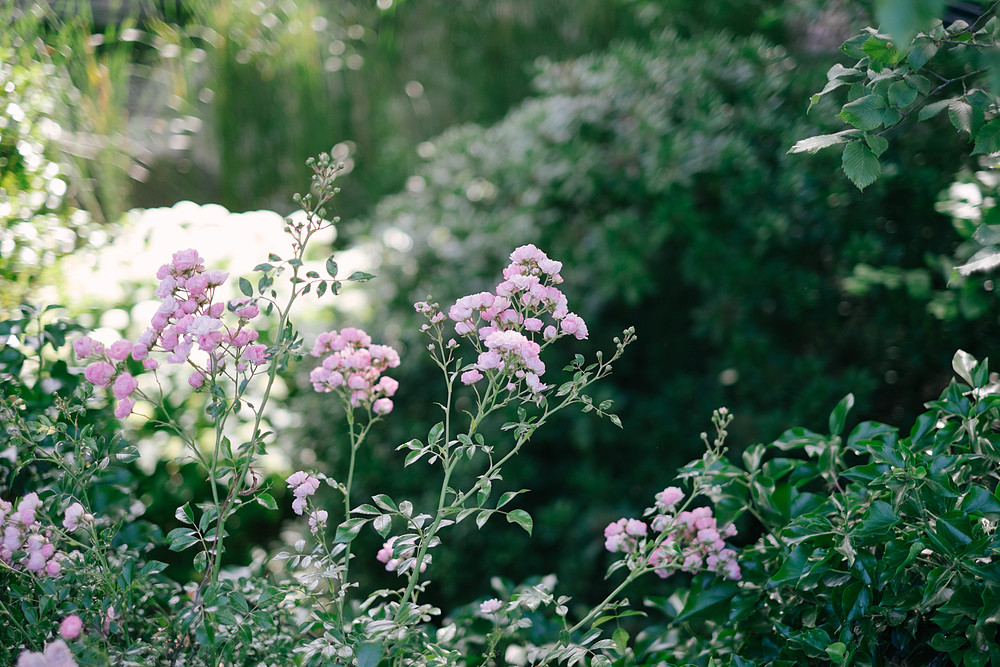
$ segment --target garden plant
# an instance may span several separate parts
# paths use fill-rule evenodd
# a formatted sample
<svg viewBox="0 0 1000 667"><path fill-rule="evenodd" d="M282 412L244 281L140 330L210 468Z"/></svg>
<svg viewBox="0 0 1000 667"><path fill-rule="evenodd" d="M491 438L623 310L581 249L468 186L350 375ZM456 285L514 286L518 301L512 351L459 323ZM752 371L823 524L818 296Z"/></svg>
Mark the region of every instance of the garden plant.
<svg viewBox="0 0 1000 667"><path fill-rule="evenodd" d="M594 604L575 601L547 573L515 585L496 572L495 595L445 610L431 602L443 554L462 549L454 538L459 523L490 531L544 532L547 526L519 506L529 493L510 470L564 409L577 409L621 427L610 400L600 399L601 383L634 352L637 332L626 327L606 351L557 357L590 339L593 326L576 312L589 285L572 281L586 269L568 266L529 242L503 250L509 263L491 287L439 304L429 295L408 313L441 384L422 389L434 425L396 447L397 466L420 469L433 488L417 499L388 492L358 493L356 471L392 421L406 355L348 322L306 340L295 324L296 304L307 298L329 299L376 277L359 270L344 274L334 254L312 270L306 256L316 234L340 222L330 213L342 165L325 153L312 161L310 190L294 199L304 214L285 219L288 247L275 249L245 277L206 264L196 248L181 247L156 271L158 307L140 336L102 343L53 308L22 307L0 323L0 418L3 424L0 476L0 662L19 665L158 664L379 665L578 664L595 665L1000 664L1000 536L1000 380L985 361L959 350L951 362L955 377L909 426L863 421L850 427L851 394L832 407L826 433L792 427L771 442L730 449L733 412L723 406L705 417L704 453L675 474L664 469L662 485L641 515L617 518L592 537L609 554L604 596ZM881 134L915 114L927 122L940 111L973 140L975 154L997 154L993 96L964 85L985 72L978 64L981 44L995 44L996 19L987 16L980 25L915 27L903 40L870 29L844 46L857 65L833 68L821 97L847 86L850 97L838 116L853 128L800 141L793 152L844 146L843 170L859 189L874 184L888 143ZM276 484L265 475L265 457L287 437L270 417L282 379L306 378L326 410L340 410L345 428L328 439L345 453L341 470L295 470ZM129 430L138 421L178 439L205 481L205 494L175 508L178 527L165 532L145 518L133 465L139 454ZM231 553L235 521L255 506L296 516L289 543L240 562ZM956 223L972 243L957 273L974 276L998 263L991 201ZM150 551L163 545L191 563L190 575L179 581ZM379 562L391 584L375 588L358 562ZM645 595L640 580L669 584L669 595ZM928 82L936 57L948 60L938 86ZM235 282L242 297L223 298L225 284ZM381 549L362 547L375 534Z"/></svg>

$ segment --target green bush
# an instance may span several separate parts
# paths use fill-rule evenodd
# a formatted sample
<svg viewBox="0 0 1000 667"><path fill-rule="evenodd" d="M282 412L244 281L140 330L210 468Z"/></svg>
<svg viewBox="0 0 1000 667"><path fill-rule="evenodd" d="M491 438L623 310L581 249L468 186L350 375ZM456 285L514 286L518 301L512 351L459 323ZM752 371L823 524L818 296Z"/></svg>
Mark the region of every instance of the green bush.
<svg viewBox="0 0 1000 667"><path fill-rule="evenodd" d="M678 637L649 630L643 663L703 662L698 655L712 655L717 665L849 664L854 665L919 664L985 665L1000 662L996 612L1000 603L1000 574L994 566L1000 543L996 530L1000 512L996 473L1000 458L1000 400L988 364L959 351L952 364L961 381L953 381L906 432L880 422L864 421L848 431L844 429L853 400L849 394L830 415L828 435L801 428L790 429L770 444L747 447L740 464L689 465L681 474L707 474L706 482L718 485L710 495L719 515L731 520L745 512L764 530L761 538L740 553L744 582L720 584L709 576L698 575L690 590L658 605L675 621L695 630Z"/></svg>
<svg viewBox="0 0 1000 667"><path fill-rule="evenodd" d="M861 197L826 155L807 159L786 154L797 139L823 130L801 120L806 101L822 72L762 39L718 35L687 40L667 32L648 46L622 45L605 54L545 66L535 82L539 93L492 127L453 128L433 142L434 154L408 181L408 191L385 199L358 229L369 229L373 252L381 253L368 313L413 351L420 345L398 315L433 290L443 303L486 286L491 268L520 243L532 242L565 260L568 280L589 285L589 296L578 312L590 322L634 322L643 349L618 367L613 392L627 431L568 419L513 465L534 491L527 501L551 528L532 549L516 537L502 545L486 545L470 531L469 548L523 576L540 571L543 551L561 551L561 579L581 589L600 579L602 563L592 536L614 515L663 485L667 472L692 456L703 416L718 404L729 404L738 416L731 430L742 442L774 437L788 422L817 423L837 397L852 390L865 417L905 419L944 382L940 369L958 344L970 349L995 326L988 320L940 322L926 317L927 294L874 289L855 297L843 284L860 262L918 268L937 253L948 258L954 240L949 223L932 212L934 199L962 162L958 152L942 146L933 124L914 132L906 146L888 152L885 177ZM369 462L368 483L413 422L422 424L426 367L411 365L401 379L400 413L409 417ZM338 456L320 435L331 429L321 410L306 409L305 439L334 466ZM464 574L445 595L484 584L486 574L456 567ZM590 330L597 342L614 334L599 324ZM402 477L399 483L412 489L420 480ZM931 277L933 287L944 286L941 274Z"/></svg>

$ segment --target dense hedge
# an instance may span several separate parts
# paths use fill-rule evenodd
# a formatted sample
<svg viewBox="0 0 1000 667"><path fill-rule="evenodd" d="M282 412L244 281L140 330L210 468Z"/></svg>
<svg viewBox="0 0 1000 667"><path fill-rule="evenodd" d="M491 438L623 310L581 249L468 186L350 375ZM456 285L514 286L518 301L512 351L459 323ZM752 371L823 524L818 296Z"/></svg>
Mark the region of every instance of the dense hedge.
<svg viewBox="0 0 1000 667"><path fill-rule="evenodd" d="M401 375L400 405L383 448L372 453L367 474L375 478L394 447L438 418L420 411L433 387L409 304L432 293L443 305L463 294L490 287L511 248L530 241L565 263L566 292L590 325L589 350L604 346L626 324L635 324L640 340L616 373L613 395L625 425L625 431L571 418L538 439L511 469L507 485L537 489L527 500L539 528L531 546L513 532L503 545L480 545L474 533L460 536L486 565L454 580L455 591L485 585L486 571L522 576L544 567L531 554L561 550L562 575L577 592L601 578L600 527L626 510L634 510L701 446L698 439L713 408L724 403L737 414L731 430L734 447L774 437L789 423L819 424L839 397L854 391L860 418L909 419L947 382L942 372L957 345L978 353L978 339L996 327L988 321L937 320L927 317L925 295L879 287L848 294L842 283L858 263L919 268L955 243L949 223L933 212L934 199L960 166L959 153L939 144L934 128L914 130L904 153L890 154L885 178L861 196L840 174L831 158L786 155L794 140L823 130L803 121L808 95L821 85L827 62L815 71L777 45L725 35L687 40L667 32L649 48L624 45L605 54L545 67L536 80L538 94L490 128L465 125L436 138L434 153L409 181L409 190L381 201L370 220L360 224L381 256L378 279L369 285L371 319L408 348ZM336 467L337 455L320 435L331 431L324 411L308 410L304 438ZM420 471L399 483L419 492ZM549 368L560 365L554 350Z"/></svg>

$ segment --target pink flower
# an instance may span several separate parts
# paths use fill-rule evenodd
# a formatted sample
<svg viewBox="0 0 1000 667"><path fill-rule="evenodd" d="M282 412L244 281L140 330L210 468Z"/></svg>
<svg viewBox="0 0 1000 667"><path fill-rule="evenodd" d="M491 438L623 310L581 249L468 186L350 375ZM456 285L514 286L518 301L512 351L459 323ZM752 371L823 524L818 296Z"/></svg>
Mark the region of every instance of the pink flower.
<svg viewBox="0 0 1000 667"><path fill-rule="evenodd" d="M88 336L81 337L73 342L73 347L77 357L82 358L96 354L100 354L103 349L103 345Z"/></svg>
<svg viewBox="0 0 1000 667"><path fill-rule="evenodd" d="M196 370L188 377L188 383L191 387L197 389L204 385L205 380L205 376L202 371Z"/></svg>
<svg viewBox="0 0 1000 667"><path fill-rule="evenodd" d="M480 612L485 615L493 614L501 609L503 605L498 599L492 598L481 603L480 608Z"/></svg>
<svg viewBox="0 0 1000 667"><path fill-rule="evenodd" d="M137 379L128 373L121 373L116 379L112 387L112 393L116 399L123 399L128 397L136 390L138 383Z"/></svg>
<svg viewBox="0 0 1000 667"><path fill-rule="evenodd" d="M45 570L46 574L52 577L57 577L61 572L61 565L58 561L54 560L50 560L46 563Z"/></svg>
<svg viewBox="0 0 1000 667"><path fill-rule="evenodd" d="M462 373L461 378L461 382L466 385L474 384L480 380L484 377L481 372L477 369L472 369Z"/></svg>
<svg viewBox="0 0 1000 667"><path fill-rule="evenodd" d="M77 667L77 664L69 648L61 638L46 646L43 652L30 652L26 650L19 655L16 667Z"/></svg>
<svg viewBox="0 0 1000 667"><path fill-rule="evenodd" d="M103 361L91 363L85 370L84 375L86 380L99 387L107 387L111 379L115 372L115 368L110 363Z"/></svg>
<svg viewBox="0 0 1000 667"><path fill-rule="evenodd" d="M142 361L143 368L150 371L157 369L159 364L155 359L147 358Z"/></svg>
<svg viewBox="0 0 1000 667"><path fill-rule="evenodd" d="M683 492L679 487L666 487L662 492L656 494L656 505L657 509L664 511L668 510L682 500L684 496Z"/></svg>
<svg viewBox="0 0 1000 667"><path fill-rule="evenodd" d="M114 411L114 416L119 419L123 419L131 414L136 402L134 398L123 398L118 403Z"/></svg>
<svg viewBox="0 0 1000 667"><path fill-rule="evenodd" d="M372 411L378 415L385 415L390 413L393 408L393 402L388 398L379 398L374 401L372 405Z"/></svg>
<svg viewBox="0 0 1000 667"><path fill-rule="evenodd" d="M560 323L560 327L564 333L574 335L577 339L582 340L588 338L588 331L584 320L574 313L567 313Z"/></svg>
<svg viewBox="0 0 1000 667"><path fill-rule="evenodd" d="M318 510L311 513L309 517L309 524L312 529L317 530L325 526L328 519L328 512L325 510Z"/></svg>
<svg viewBox="0 0 1000 667"><path fill-rule="evenodd" d="M85 508L79 502L75 502L65 509L64 518L62 524L67 531L72 532L76 531L82 523L93 521L93 516L86 512Z"/></svg>
<svg viewBox="0 0 1000 667"><path fill-rule="evenodd" d="M243 358L253 365L260 365L266 362L267 357L266 352L267 348L265 345L255 344L247 347L243 353Z"/></svg>
<svg viewBox="0 0 1000 667"><path fill-rule="evenodd" d="M82 629L82 621L79 616L74 614L66 617L61 623L59 629L60 636L67 640L73 640L80 636Z"/></svg>
<svg viewBox="0 0 1000 667"><path fill-rule="evenodd" d="M204 261L195 249L188 249L173 253L172 258L172 266L175 271L182 272L195 268Z"/></svg>
<svg viewBox="0 0 1000 667"><path fill-rule="evenodd" d="M35 512L42 503L37 493L32 492L25 495L18 504L16 516L24 526L28 526L35 521Z"/></svg>
<svg viewBox="0 0 1000 667"><path fill-rule="evenodd" d="M221 285L228 279L229 273L216 269L214 270L208 270L203 274L209 286L213 287Z"/></svg>
<svg viewBox="0 0 1000 667"><path fill-rule="evenodd" d="M633 536L645 536L647 533L647 527L645 523L639 520L633 519L629 519L626 524L625 529L626 534Z"/></svg>

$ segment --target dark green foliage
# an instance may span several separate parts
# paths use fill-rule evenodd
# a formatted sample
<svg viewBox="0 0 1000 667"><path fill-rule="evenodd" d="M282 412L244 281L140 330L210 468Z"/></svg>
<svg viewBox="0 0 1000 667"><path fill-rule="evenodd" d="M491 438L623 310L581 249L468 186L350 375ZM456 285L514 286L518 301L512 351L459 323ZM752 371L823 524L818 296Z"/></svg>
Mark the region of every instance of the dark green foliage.
<svg viewBox="0 0 1000 667"><path fill-rule="evenodd" d="M723 35L688 41L667 33L648 47L623 45L606 54L545 67L535 82L539 93L489 129L471 126L452 129L434 141L434 157L418 169L410 191L382 201L371 220L371 240L387 246L370 286L373 322L408 345L397 406L384 447L370 452L362 487L385 481L378 471L395 460L390 448L438 418L426 412L427 399L438 400L421 357L410 305L431 293L445 308L456 297L495 285L494 269L515 246L531 241L563 263L570 306L591 323L589 342L550 352L555 365L575 351L608 341L620 322L634 323L640 342L615 371L613 396L627 430L565 418L553 436L542 434L508 471L513 484L534 489L524 500L535 521L535 543L514 534L488 549L490 559L479 573L453 564L475 582L454 581L450 594L485 585L489 572L520 578L561 563L560 577L573 593L601 579L599 530L670 480L670 471L697 448L702 415L725 403L738 415L731 432L743 442L778 433L789 420L816 423L837 396L853 390L865 416L897 419L911 414L943 382L937 370L959 344L975 350L978 336L993 329L989 322L936 322L925 315L926 296L875 288L858 297L845 293L843 281L859 262L923 268L927 254L949 250L955 240L947 221L928 211L961 162L931 131L913 133L906 151L885 152L886 174L862 196L836 169L839 158L789 156L786 151L797 139L817 132L799 119L818 75L777 45ZM331 431L321 410L308 410L312 447L339 465L318 435ZM470 550L488 548L472 530L456 538ZM419 477L400 477L400 485L418 489Z"/></svg>
<svg viewBox="0 0 1000 667"><path fill-rule="evenodd" d="M961 381L953 381L908 432L874 421L864 421L848 431L843 428L850 396L831 414L829 435L792 428L769 445L755 445L744 452L742 463L707 472L720 488L712 500L738 515L746 510L765 535L740 553L745 579L738 587L700 576L690 591L662 609L696 631L678 643L668 637L644 659L686 661L707 648L721 665L763 665L785 660L795 663L869 665L902 664L987 665L1000 661L996 614L1000 587L995 561L1000 545L996 529L1000 513L996 474L1000 462L999 403L986 361L979 363L960 351L952 364ZM698 461L685 470L699 471Z"/></svg>

